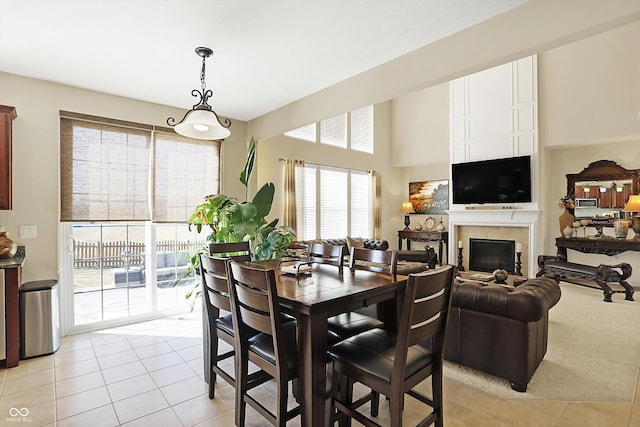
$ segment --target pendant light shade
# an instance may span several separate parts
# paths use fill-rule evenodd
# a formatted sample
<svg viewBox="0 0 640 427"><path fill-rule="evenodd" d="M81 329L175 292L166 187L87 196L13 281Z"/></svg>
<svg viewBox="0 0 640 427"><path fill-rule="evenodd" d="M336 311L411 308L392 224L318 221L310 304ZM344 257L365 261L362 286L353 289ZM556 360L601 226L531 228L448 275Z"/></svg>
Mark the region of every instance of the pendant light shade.
<svg viewBox="0 0 640 427"><path fill-rule="evenodd" d="M220 123L217 114L212 110L190 110L186 115L181 122L175 125L174 129L179 134L187 137L200 139L213 140L225 139L230 135L230 131Z"/></svg>
<svg viewBox="0 0 640 427"><path fill-rule="evenodd" d="M200 97L200 102L194 105L192 109L186 113L182 120L178 122L172 117L167 118L167 123L174 128L177 133L186 137L198 139L211 140L222 140L228 137L230 134L229 128L231 124L230 120L226 119L222 123L217 114L207 102L209 98L213 95L213 91L206 89L205 76L205 60L213 53L211 49L204 47L199 47L194 50L202 59L202 65L200 77L201 81L201 91L196 89L192 90L192 96Z"/></svg>

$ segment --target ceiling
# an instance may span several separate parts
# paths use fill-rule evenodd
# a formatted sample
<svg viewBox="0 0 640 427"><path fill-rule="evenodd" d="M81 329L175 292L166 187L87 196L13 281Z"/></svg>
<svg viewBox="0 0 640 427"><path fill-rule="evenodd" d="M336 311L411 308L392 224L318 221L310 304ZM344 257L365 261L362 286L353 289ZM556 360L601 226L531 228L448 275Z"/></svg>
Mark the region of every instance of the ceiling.
<svg viewBox="0 0 640 427"><path fill-rule="evenodd" d="M193 52L196 46L210 47L215 53L206 61L206 85L215 92L210 103L220 115L238 120L248 121L379 65L523 4L527 0L267 0L0 0L0 71L180 108L188 108L198 100L191 96L191 89L200 89L201 58Z"/></svg>

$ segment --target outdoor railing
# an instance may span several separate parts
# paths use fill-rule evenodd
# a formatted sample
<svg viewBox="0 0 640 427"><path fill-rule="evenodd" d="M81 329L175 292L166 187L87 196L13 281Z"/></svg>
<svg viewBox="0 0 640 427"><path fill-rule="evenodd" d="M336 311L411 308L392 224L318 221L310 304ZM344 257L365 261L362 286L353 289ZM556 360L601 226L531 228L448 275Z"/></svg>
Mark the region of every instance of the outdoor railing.
<svg viewBox="0 0 640 427"><path fill-rule="evenodd" d="M102 268L130 266L140 266L143 261L145 250L145 244L141 242L113 241L109 242L84 242L74 241L74 268L99 268L102 264ZM156 251L186 251L190 254L195 252L204 245L204 241L178 241L166 240L156 242Z"/></svg>

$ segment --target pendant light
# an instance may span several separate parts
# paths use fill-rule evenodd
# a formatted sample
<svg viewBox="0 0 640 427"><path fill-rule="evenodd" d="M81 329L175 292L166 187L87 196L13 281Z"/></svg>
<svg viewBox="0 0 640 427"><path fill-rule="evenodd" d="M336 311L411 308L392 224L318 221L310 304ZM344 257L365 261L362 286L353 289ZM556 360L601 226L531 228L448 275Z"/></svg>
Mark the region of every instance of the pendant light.
<svg viewBox="0 0 640 427"><path fill-rule="evenodd" d="M207 140L222 140L230 135L229 128L232 122L226 118L223 124L216 113L208 103L207 101L213 94L212 90L206 89L205 76L205 62L208 57L212 55L213 51L206 47L197 47L194 52L202 58L202 65L200 74L201 86L201 91L195 89L191 92L194 97L200 97L199 103L194 105L178 123L172 116L167 119L167 123L174 128L177 133L186 137Z"/></svg>

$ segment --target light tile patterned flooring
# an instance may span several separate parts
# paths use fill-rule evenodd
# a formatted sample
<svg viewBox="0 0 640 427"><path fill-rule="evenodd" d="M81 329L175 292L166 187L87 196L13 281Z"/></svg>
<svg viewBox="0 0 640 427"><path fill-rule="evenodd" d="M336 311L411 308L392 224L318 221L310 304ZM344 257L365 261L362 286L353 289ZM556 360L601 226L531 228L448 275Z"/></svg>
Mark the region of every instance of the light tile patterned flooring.
<svg viewBox="0 0 640 427"><path fill-rule="evenodd" d="M0 426L92 426L233 426L233 389L222 380L217 384L215 400L207 397L207 387L202 378L203 367L202 356L201 319L197 314L167 318L108 330L64 337L60 349L53 355L21 361L18 367L0 370ZM640 426L640 398L637 389L635 403L550 402L523 400L504 400L445 378L445 426ZM424 413L424 406L408 398L405 406L404 425L413 425ZM266 405L275 403L273 386L267 383L257 394ZM253 411L249 410L248 426L264 426L269 425ZM386 404L383 400L379 419L386 421ZM288 425L300 425L297 417Z"/></svg>

